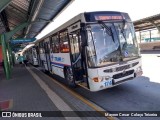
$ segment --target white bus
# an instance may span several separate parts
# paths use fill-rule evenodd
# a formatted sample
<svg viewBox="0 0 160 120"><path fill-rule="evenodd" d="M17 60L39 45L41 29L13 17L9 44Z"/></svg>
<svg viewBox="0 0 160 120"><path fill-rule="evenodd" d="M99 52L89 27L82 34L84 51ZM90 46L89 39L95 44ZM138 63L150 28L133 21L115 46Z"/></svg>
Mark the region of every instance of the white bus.
<svg viewBox="0 0 160 120"><path fill-rule="evenodd" d="M36 48L33 46L31 47L26 50L25 49L24 55L25 55L28 62L35 66L38 66L38 63L37 52Z"/></svg>
<svg viewBox="0 0 160 120"><path fill-rule="evenodd" d="M76 16L67 22L51 32L36 42L36 47L38 48L39 58L39 64L45 71L49 71L50 73L58 75L66 79L71 87L72 86L79 85L91 91L97 91L108 88L113 87L131 79L138 76L142 75L141 62L141 58L138 44L136 38L133 24L130 18L127 13L120 12L106 11L98 11L96 12L88 12L82 13Z"/></svg>

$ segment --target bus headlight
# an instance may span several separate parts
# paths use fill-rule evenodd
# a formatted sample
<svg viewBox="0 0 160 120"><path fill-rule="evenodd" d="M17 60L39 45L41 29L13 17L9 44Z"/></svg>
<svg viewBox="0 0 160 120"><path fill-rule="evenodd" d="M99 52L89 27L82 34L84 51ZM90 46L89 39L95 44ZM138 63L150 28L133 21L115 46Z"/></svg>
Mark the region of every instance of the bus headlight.
<svg viewBox="0 0 160 120"><path fill-rule="evenodd" d="M101 77L95 77L91 79L95 82L102 82L102 81L111 79L111 77L109 76L105 76Z"/></svg>
<svg viewBox="0 0 160 120"><path fill-rule="evenodd" d="M91 79L95 82L100 82L101 81L101 77L95 77Z"/></svg>

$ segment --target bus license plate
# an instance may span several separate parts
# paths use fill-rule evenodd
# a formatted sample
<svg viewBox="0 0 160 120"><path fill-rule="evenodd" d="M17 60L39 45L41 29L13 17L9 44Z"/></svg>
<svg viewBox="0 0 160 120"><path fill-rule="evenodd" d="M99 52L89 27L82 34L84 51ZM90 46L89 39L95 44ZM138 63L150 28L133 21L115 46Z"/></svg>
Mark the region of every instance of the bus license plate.
<svg viewBox="0 0 160 120"><path fill-rule="evenodd" d="M116 83L120 81L123 81L121 80L114 80L114 83Z"/></svg>
<svg viewBox="0 0 160 120"><path fill-rule="evenodd" d="M109 80L108 80L104 83L105 85L105 87L112 86L112 79L111 79Z"/></svg>

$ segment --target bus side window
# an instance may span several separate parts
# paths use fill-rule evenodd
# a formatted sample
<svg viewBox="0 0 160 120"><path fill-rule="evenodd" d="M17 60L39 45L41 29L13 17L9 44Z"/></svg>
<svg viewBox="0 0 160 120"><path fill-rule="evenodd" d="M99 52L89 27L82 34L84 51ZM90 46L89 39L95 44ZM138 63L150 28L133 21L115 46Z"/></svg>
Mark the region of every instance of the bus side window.
<svg viewBox="0 0 160 120"><path fill-rule="evenodd" d="M53 53L59 53L59 40L57 35L56 35L52 37L52 47Z"/></svg>
<svg viewBox="0 0 160 120"><path fill-rule="evenodd" d="M68 53L69 51L69 47L68 38L66 30L65 32L61 32L60 35L60 52L63 53Z"/></svg>

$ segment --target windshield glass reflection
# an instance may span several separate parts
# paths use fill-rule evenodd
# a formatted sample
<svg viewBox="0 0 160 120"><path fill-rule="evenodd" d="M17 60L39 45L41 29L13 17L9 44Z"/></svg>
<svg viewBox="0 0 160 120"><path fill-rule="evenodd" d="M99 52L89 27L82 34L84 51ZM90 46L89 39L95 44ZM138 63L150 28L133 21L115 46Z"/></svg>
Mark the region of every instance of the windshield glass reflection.
<svg viewBox="0 0 160 120"><path fill-rule="evenodd" d="M138 44L136 40L136 35L135 37L134 29L132 23L125 23L121 22L123 23L114 23L114 24L116 28L116 30L118 34L119 39L122 52L123 59L124 61L129 59L134 58L139 56L139 51Z"/></svg>
<svg viewBox="0 0 160 120"><path fill-rule="evenodd" d="M94 24L88 25L87 29L88 31L88 46L87 50L88 50L89 61L88 62L90 67L96 67L114 63L119 62L124 60L133 59L131 58L136 57L139 55L138 50L138 45L135 37L133 25L130 23L126 23L121 22L117 23L104 23Z"/></svg>

